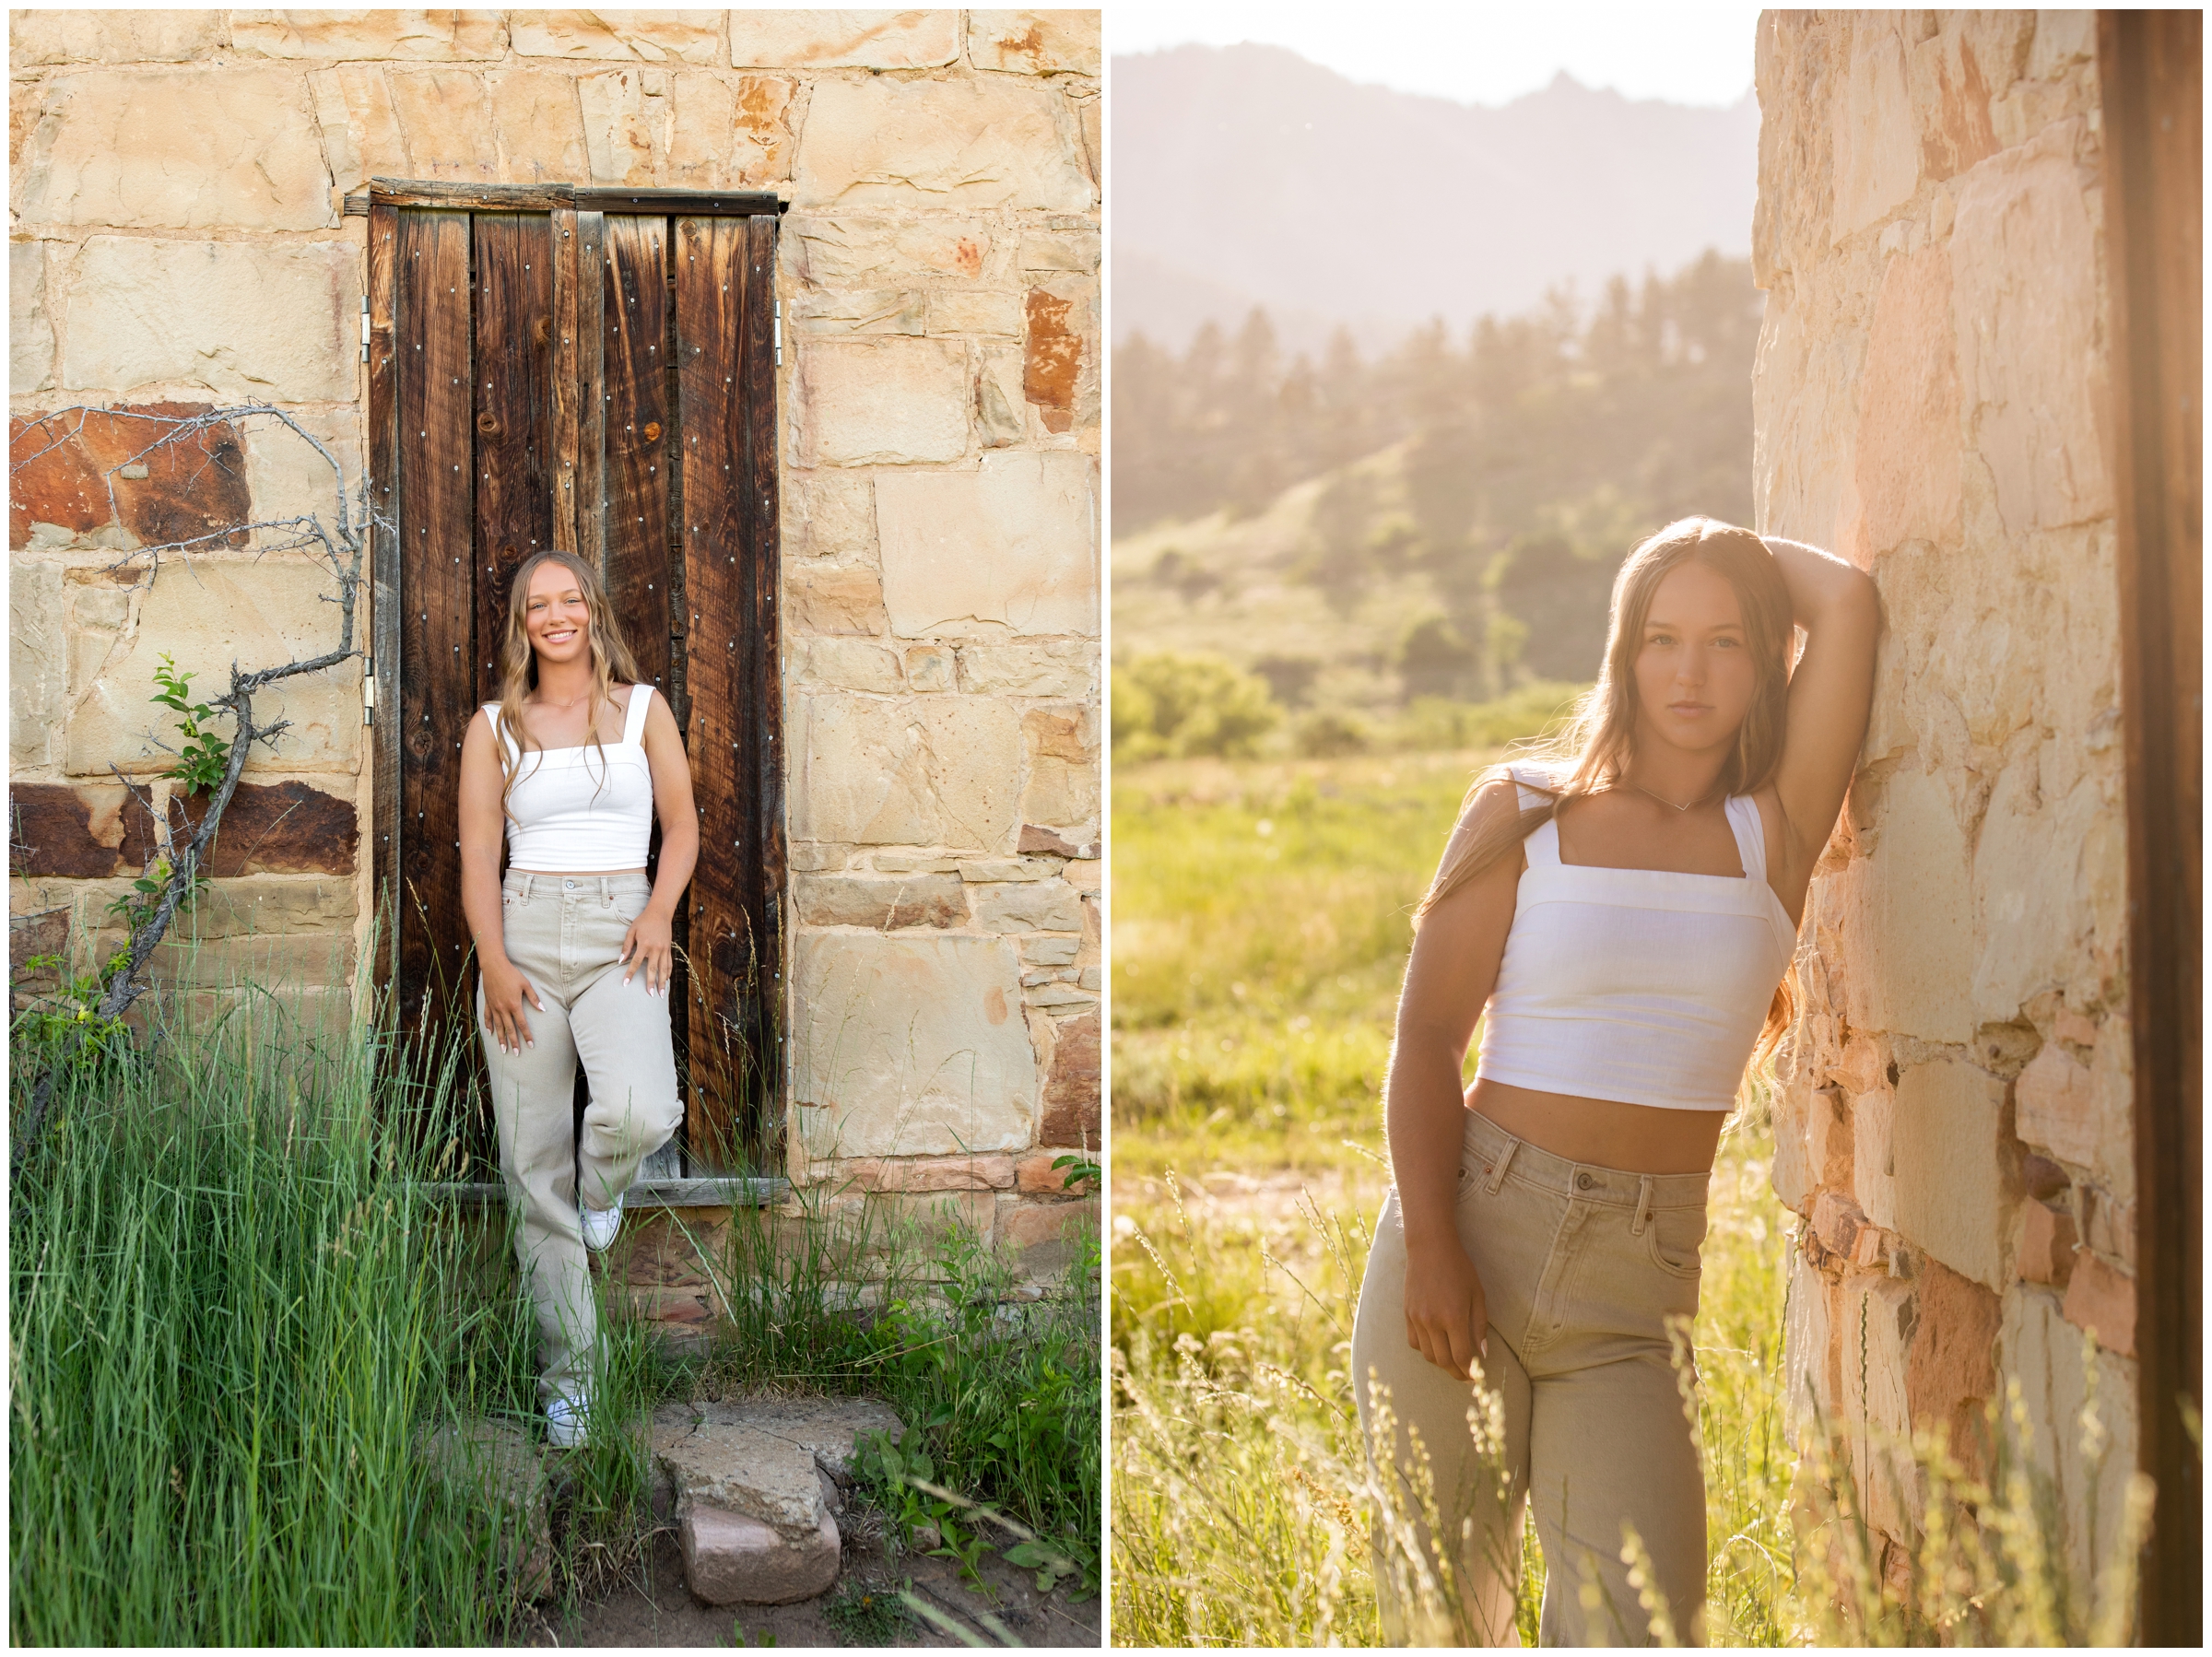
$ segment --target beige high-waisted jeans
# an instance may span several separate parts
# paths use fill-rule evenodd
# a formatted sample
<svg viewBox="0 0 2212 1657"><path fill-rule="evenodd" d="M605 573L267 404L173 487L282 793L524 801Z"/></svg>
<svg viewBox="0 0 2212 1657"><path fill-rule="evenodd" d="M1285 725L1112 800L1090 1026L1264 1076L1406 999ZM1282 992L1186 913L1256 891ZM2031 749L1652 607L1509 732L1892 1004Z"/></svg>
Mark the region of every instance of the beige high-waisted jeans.
<svg viewBox="0 0 2212 1657"><path fill-rule="evenodd" d="M1396 1192L1389 1193L1378 1220L1357 1311L1350 1357L1371 1476L1401 1517L1374 1522L1375 1572L1385 1639L1394 1642L1518 1644L1513 1615L1524 1500L1532 1495L1547 1572L1540 1622L1541 1644L1650 1643L1650 1620L1623 1561L1624 1526L1634 1527L1680 1637L1699 1641L1707 1558L1703 1482L1666 1323L1696 1312L1708 1174L1646 1175L1574 1163L1520 1140L1473 1111L1467 1111L1456 1211L1458 1231L1482 1281L1489 1321L1484 1391L1430 1363L1407 1344L1404 1303L1407 1255ZM1423 1496L1431 1495L1453 1582L1451 1592L1422 1592L1422 1580L1440 1581Z"/></svg>
<svg viewBox="0 0 2212 1657"><path fill-rule="evenodd" d="M502 1173L520 1219L515 1245L539 1322L542 1396L580 1396L589 1390L597 1322L578 1210L579 1192L593 1208L606 1208L629 1185L642 1159L668 1141L681 1117L670 1031L669 998L648 989L642 968L625 981L619 953L626 932L651 897L650 881L643 874L564 876L510 870L501 884L506 953L545 1005L524 1006L532 1041L518 1053L502 1053L485 1023L481 980L475 1007L492 1088ZM578 1135L573 1116L574 1070L581 1060L592 1095Z"/></svg>

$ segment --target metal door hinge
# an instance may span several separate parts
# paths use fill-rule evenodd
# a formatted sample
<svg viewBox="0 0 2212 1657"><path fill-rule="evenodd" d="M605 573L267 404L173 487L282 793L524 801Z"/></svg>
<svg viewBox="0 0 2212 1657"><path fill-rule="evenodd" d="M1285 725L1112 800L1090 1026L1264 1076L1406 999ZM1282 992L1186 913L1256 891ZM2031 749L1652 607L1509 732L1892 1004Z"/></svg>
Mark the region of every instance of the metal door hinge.
<svg viewBox="0 0 2212 1657"><path fill-rule="evenodd" d="M773 312L773 330L772 334L776 366L781 367L782 363L782 349L781 322L781 299L774 300Z"/></svg>
<svg viewBox="0 0 2212 1657"><path fill-rule="evenodd" d="M369 361L371 329L370 302L365 293L361 299L360 325L360 361L365 364Z"/></svg>
<svg viewBox="0 0 2212 1657"><path fill-rule="evenodd" d="M376 686L374 659L372 655L364 657L363 699L364 711L364 726L372 725L375 704L375 689Z"/></svg>

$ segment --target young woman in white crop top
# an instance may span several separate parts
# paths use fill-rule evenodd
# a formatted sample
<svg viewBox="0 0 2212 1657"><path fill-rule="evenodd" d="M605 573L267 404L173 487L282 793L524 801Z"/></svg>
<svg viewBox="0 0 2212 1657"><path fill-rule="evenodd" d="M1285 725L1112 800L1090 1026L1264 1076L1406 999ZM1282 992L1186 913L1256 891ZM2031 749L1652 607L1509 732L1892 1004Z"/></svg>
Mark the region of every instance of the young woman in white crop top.
<svg viewBox="0 0 2212 1657"><path fill-rule="evenodd" d="M1835 826L1866 726L1879 613L1869 579L1819 550L1700 518L1672 523L1632 551L1616 581L1607 649L1596 685L1543 762L1498 768L1477 781L1422 905L1400 1004L1384 1107L1394 1185L1378 1222L1354 1328L1353 1368L1377 1483L1413 1518L1372 1527L1386 1635L1399 1640L1512 1643L1523 1503L1533 1499L1547 1571L1541 1624L1544 1643L1647 1643L1653 1629L1621 1557L1626 1532L1641 1541L1676 1633L1700 1631L1706 1569L1703 1486L1670 1351L1671 1331L1694 1315L1704 1194L1723 1123L1755 1048L1771 1048L1791 1011L1785 977L1811 872ZM1485 1451L1468 1433L1477 1392L1502 1428ZM1462 1091L1462 1064L1478 1019L1484 1029L1476 1080ZM1431 1533L1416 1493L1431 1481L1440 1522ZM1794 624L1806 634L1793 667Z"/></svg>
<svg viewBox="0 0 2212 1657"><path fill-rule="evenodd" d="M459 821L464 904L481 970L477 1001L507 1186L521 1217L515 1244L536 1310L548 1440L565 1447L584 1440L598 1340L585 1248L605 1249L618 1228L623 1193L643 1158L666 1142L680 1118L666 992L673 962L672 923L697 861L699 836L687 756L667 702L641 682L595 571L571 554L548 550L525 560L514 578L500 652L501 699L477 711L463 738ZM579 1062L589 1078L591 1100L577 1133L571 1099ZM649 839L656 817L663 835L655 878L647 880Z"/></svg>

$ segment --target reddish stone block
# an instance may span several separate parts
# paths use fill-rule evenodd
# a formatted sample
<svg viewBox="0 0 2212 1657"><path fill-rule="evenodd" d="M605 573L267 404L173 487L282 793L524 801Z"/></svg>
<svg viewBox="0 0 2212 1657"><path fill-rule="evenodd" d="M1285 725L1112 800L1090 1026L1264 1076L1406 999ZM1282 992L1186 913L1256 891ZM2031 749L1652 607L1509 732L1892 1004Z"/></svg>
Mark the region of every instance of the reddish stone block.
<svg viewBox="0 0 2212 1657"><path fill-rule="evenodd" d="M1915 1280L1916 1322L1907 1362L1906 1398L1909 1415L1915 1424L1947 1423L1953 1453L1975 1474L1986 1466L1983 1403L1994 1395L1996 1385L1994 1352L2001 1319L2001 1302L1994 1292L1922 1253Z"/></svg>
<svg viewBox="0 0 2212 1657"><path fill-rule="evenodd" d="M1098 846L1077 847L1068 842L1053 829L1025 823L1021 828L1018 850L1021 854L1049 854L1073 859L1086 859L1097 856Z"/></svg>
<svg viewBox="0 0 2212 1657"><path fill-rule="evenodd" d="M1099 1013L1093 1012L1055 1026L1052 1064L1043 1092L1043 1116L1039 1138L1046 1145L1099 1146L1101 1140L1100 1083L1101 1064L1101 1027Z"/></svg>
<svg viewBox="0 0 2212 1657"><path fill-rule="evenodd" d="M200 548L245 546L244 533L215 534L252 516L242 446L229 424L218 424L170 443L158 441L180 421L206 413L207 405L155 403L122 409L20 417L11 421L10 546L23 547L34 523L53 523L81 535L118 521L144 546L192 541ZM134 464L146 469L143 477L124 477L118 468Z"/></svg>
<svg viewBox="0 0 2212 1657"><path fill-rule="evenodd" d="M677 1524L687 1581L692 1592L708 1604L782 1604L812 1598L827 1591L838 1578L841 1540L834 1520L825 1514L815 1535L803 1541L791 1541L759 1520L701 1502L686 1503Z"/></svg>
<svg viewBox="0 0 2212 1657"><path fill-rule="evenodd" d="M1015 1190L1026 1193L1059 1196L1067 1194L1064 1181L1068 1170L1053 1167L1053 1159L1067 1152L1047 1149L1022 1156L1016 1163Z"/></svg>
<svg viewBox="0 0 2212 1657"><path fill-rule="evenodd" d="M1020 1248L1063 1240L1071 1227L1079 1224L1097 1225L1100 1210L1098 1200L1094 1198L1077 1202L1022 1204L1001 1214L999 1234L1001 1240Z"/></svg>
<svg viewBox="0 0 2212 1657"><path fill-rule="evenodd" d="M1009 1154L934 1158L870 1158L852 1160L840 1167L834 1177L834 1184L866 1192L888 1193L924 1193L1007 1189L1015 1184L1015 1160Z"/></svg>
<svg viewBox="0 0 2212 1657"><path fill-rule="evenodd" d="M2136 1298L2135 1278L2087 1250L2077 1252L2075 1266L2063 1306L2063 1316L2076 1326L2094 1333L2103 1348L2132 1358L2136 1354Z"/></svg>
<svg viewBox="0 0 2212 1657"><path fill-rule="evenodd" d="M2073 1216L2040 1201L2032 1201L2024 1205L2024 1224L2019 1260L2019 1275L2027 1281L2065 1287L2071 1276L2077 1241Z"/></svg>
<svg viewBox="0 0 2212 1657"><path fill-rule="evenodd" d="M297 781L267 785L241 782L225 811L208 863L208 872L218 878L261 873L313 873L350 875L356 868L359 829L356 804ZM204 816L208 797L196 795L172 797L172 809L188 836Z"/></svg>
<svg viewBox="0 0 2212 1657"><path fill-rule="evenodd" d="M153 818L136 795L122 784L18 783L10 788L10 870L14 875L92 878L141 872L158 845Z"/></svg>
<svg viewBox="0 0 2212 1657"><path fill-rule="evenodd" d="M1039 410L1040 417L1048 431L1063 434L1072 429L1077 381L1081 368L1083 341L1079 328L1069 325L1073 300L1058 298L1041 288L1031 288L1027 295L1023 388L1025 398Z"/></svg>

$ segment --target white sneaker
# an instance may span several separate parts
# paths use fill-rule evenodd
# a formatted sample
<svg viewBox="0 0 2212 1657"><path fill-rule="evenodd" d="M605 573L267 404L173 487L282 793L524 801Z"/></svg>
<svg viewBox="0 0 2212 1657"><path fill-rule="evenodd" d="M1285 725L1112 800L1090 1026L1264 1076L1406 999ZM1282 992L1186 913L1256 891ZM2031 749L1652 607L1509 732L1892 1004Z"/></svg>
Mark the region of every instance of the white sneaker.
<svg viewBox="0 0 2212 1657"><path fill-rule="evenodd" d="M580 1208L580 1222L582 1240L588 1249L595 1252L605 1251L615 1240L621 1226L623 1201L618 1195L611 1208L597 1211L587 1206Z"/></svg>
<svg viewBox="0 0 2212 1657"><path fill-rule="evenodd" d="M588 1441L589 1414L589 1396L576 1397L557 1395L546 1404L547 1442L552 1448L571 1449L583 1447Z"/></svg>

